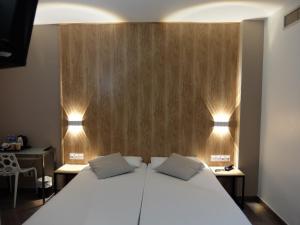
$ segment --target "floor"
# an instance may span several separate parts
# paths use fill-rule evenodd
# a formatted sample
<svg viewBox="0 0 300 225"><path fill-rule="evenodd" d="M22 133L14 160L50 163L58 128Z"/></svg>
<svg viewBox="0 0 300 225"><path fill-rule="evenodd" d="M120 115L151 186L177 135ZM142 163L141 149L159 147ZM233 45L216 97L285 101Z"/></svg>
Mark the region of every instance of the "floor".
<svg viewBox="0 0 300 225"><path fill-rule="evenodd" d="M42 200L38 198L34 192L30 190L22 190L20 191L16 209L11 209L12 203L12 197L7 190L2 189L0 192L0 201L1 217L2 221L1 225L20 225L37 210L42 204ZM247 200L245 205L244 212L250 221L254 225L286 225L263 203L259 202L256 200Z"/></svg>
<svg viewBox="0 0 300 225"><path fill-rule="evenodd" d="M245 202L245 206L243 210L244 214L248 217L249 221L254 225L286 225L269 207L262 202L258 200L248 200Z"/></svg>
<svg viewBox="0 0 300 225"><path fill-rule="evenodd" d="M17 205L16 209L12 209L13 199L13 195L9 193L7 189L1 189L0 192L0 205L1 221L0 225L20 225L36 211L37 211L42 204L42 200L38 198L37 194L32 190L21 190L18 194Z"/></svg>

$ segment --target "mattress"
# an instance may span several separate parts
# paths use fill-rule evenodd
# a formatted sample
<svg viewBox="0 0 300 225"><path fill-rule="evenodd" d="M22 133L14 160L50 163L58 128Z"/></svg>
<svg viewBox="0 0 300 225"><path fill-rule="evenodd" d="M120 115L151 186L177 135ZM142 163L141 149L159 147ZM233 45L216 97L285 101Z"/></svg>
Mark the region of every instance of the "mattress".
<svg viewBox="0 0 300 225"><path fill-rule="evenodd" d="M134 172L110 178L99 180L88 166L84 169L64 188L24 223L26 225L113 225L137 225L138 223L142 199L146 170L147 165L143 163L140 168L136 168Z"/></svg>
<svg viewBox="0 0 300 225"><path fill-rule="evenodd" d="M250 225L250 223L243 213L227 193L209 168L205 168L197 174L189 181L185 181L155 172L150 166L148 166L144 191L140 220L140 225L219 225Z"/></svg>

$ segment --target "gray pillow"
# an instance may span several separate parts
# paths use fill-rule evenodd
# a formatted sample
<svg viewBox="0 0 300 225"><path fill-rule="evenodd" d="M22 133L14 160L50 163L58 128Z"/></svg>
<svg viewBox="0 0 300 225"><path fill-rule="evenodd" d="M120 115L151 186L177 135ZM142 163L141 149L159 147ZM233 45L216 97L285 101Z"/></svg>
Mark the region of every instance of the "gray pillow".
<svg viewBox="0 0 300 225"><path fill-rule="evenodd" d="M134 167L130 166L126 160L122 157L120 153L116 153L105 156L96 158L96 159L89 161L89 164L91 168L98 178L99 179L103 179L131 172L134 170Z"/></svg>
<svg viewBox="0 0 300 225"><path fill-rule="evenodd" d="M202 163L185 157L178 154L173 153L171 156L158 167L157 166L156 171L161 173L175 177L184 180L188 180L201 170L204 166Z"/></svg>

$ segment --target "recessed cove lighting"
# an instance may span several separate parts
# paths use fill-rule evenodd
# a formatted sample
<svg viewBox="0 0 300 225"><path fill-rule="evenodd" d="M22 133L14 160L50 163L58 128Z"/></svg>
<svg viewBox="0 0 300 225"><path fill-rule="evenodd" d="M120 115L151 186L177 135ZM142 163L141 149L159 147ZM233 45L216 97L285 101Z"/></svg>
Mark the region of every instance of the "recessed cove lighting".
<svg viewBox="0 0 300 225"><path fill-rule="evenodd" d="M240 22L249 19L266 18L280 7L276 4L256 1L219 1L221 2L206 3L184 9L174 13L166 17L163 21L166 22L205 22L209 23L214 22Z"/></svg>
<svg viewBox="0 0 300 225"><path fill-rule="evenodd" d="M103 9L96 7L89 6L80 4L70 3L66 3L53 2L49 3L41 3L38 5L34 25L43 24L53 24L76 23L116 23L123 22L123 19L116 15Z"/></svg>

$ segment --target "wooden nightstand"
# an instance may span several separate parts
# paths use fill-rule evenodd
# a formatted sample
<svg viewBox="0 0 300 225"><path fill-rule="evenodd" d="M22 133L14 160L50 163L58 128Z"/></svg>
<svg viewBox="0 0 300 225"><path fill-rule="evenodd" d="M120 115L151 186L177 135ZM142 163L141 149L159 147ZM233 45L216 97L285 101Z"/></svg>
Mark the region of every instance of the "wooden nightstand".
<svg viewBox="0 0 300 225"><path fill-rule="evenodd" d="M87 166L87 165L69 164L65 164L63 165L54 171L54 190L56 194L57 192L57 175L63 175L65 178L65 185L75 177L83 168Z"/></svg>
<svg viewBox="0 0 300 225"><path fill-rule="evenodd" d="M222 181L220 180L224 179L228 179L227 178L231 180L231 193L230 193L232 197L240 206L242 208L244 208L244 203L245 185L245 175L242 171L238 169L234 169L230 171L226 171L225 172L224 167L210 167L212 171L216 176L219 180L222 185L223 185ZM241 201L238 203L236 193L236 181L238 178L242 179L242 184ZM222 169L222 171L218 171L218 172L215 170L219 170Z"/></svg>

